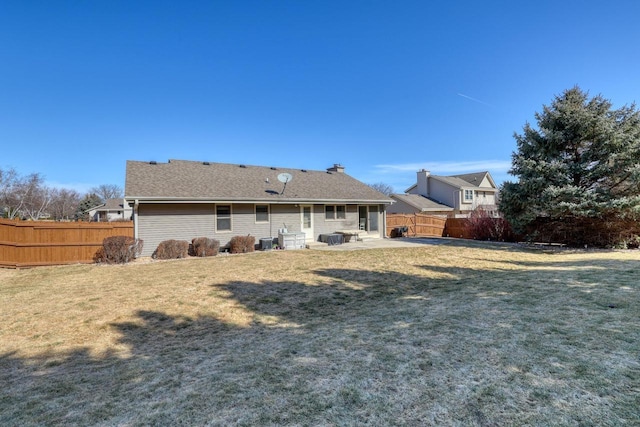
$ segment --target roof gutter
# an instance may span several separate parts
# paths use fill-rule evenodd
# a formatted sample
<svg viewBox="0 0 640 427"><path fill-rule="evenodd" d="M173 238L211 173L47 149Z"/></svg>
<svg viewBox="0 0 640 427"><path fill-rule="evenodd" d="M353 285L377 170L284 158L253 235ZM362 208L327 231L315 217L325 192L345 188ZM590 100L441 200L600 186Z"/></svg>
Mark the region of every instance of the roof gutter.
<svg viewBox="0 0 640 427"><path fill-rule="evenodd" d="M125 199L129 203L134 200L136 205L139 203L148 203L152 204L161 203L178 203L203 204L210 203L241 204L253 204L257 203L276 204L319 204L329 203L352 204L383 204L390 205L395 202L391 199L385 200L374 200L368 199L356 200L334 199L282 199L278 200L268 199L223 199L201 198L167 197L158 198L156 197L144 197L126 196Z"/></svg>

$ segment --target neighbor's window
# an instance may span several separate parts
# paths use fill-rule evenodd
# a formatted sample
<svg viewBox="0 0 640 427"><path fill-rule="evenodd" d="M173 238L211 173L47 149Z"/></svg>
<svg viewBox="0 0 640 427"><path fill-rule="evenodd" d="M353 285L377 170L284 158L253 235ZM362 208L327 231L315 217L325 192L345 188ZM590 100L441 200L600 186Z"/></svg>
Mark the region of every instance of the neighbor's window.
<svg viewBox="0 0 640 427"><path fill-rule="evenodd" d="M473 199L473 190L464 190L464 200L467 201L472 201Z"/></svg>
<svg viewBox="0 0 640 427"><path fill-rule="evenodd" d="M325 205L325 220L333 220L346 219L346 205Z"/></svg>
<svg viewBox="0 0 640 427"><path fill-rule="evenodd" d="M216 231L231 231L231 205L216 205Z"/></svg>
<svg viewBox="0 0 640 427"><path fill-rule="evenodd" d="M269 206L267 205L255 205L255 221L256 223L265 222L269 222Z"/></svg>

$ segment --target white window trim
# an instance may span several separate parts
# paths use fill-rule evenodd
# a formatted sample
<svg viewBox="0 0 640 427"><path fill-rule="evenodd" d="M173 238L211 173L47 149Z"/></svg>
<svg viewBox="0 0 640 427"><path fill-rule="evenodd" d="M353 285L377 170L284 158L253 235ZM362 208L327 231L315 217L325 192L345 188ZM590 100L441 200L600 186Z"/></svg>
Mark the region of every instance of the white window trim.
<svg viewBox="0 0 640 427"><path fill-rule="evenodd" d="M474 199L474 192L475 191L466 189L464 190L463 191L463 202L466 203L472 203ZM469 198L467 198L467 192L470 192L471 197Z"/></svg>
<svg viewBox="0 0 640 427"><path fill-rule="evenodd" d="M344 205L341 204L337 205L325 205L324 214L325 221L342 221L346 220L347 216L347 208L346 204ZM333 218L327 218L327 207L330 207L329 206L333 207ZM343 207L344 218L338 218L338 209L336 208L340 207L338 206Z"/></svg>
<svg viewBox="0 0 640 427"><path fill-rule="evenodd" d="M254 218L255 224L268 224L270 221L270 205L268 204L255 204L254 207ZM263 221L259 221L257 218L257 207L259 206L266 206L267 208L267 219Z"/></svg>
<svg viewBox="0 0 640 427"><path fill-rule="evenodd" d="M233 205L231 204L219 204L221 205L216 204L215 207L215 233L229 233L233 232ZM218 207L220 206L229 206L229 217L230 229L226 229L220 230L218 227ZM225 218L224 216L223 219Z"/></svg>

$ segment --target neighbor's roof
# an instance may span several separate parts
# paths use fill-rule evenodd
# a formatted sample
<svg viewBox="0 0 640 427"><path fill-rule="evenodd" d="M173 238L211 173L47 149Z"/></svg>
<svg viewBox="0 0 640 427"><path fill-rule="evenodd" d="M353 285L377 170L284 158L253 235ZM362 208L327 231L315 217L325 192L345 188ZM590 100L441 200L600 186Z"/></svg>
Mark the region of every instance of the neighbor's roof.
<svg viewBox="0 0 640 427"><path fill-rule="evenodd" d="M417 194L392 194L391 197L396 200L405 203L422 211L451 211L454 209L452 207L439 203L433 200Z"/></svg>
<svg viewBox="0 0 640 427"><path fill-rule="evenodd" d="M112 211L121 211L126 208L124 208L123 199L121 198L117 198L113 199L107 199L105 203L93 207L84 211L85 212L95 211L99 212Z"/></svg>
<svg viewBox="0 0 640 427"><path fill-rule="evenodd" d="M451 186L459 188L467 188L476 187L489 192L496 189L495 183L488 171L479 172L466 174L446 176L432 174L428 177L441 181ZM485 178L486 176L494 188L486 187L481 187L479 186ZM416 182L404 191L408 192L417 186Z"/></svg>
<svg viewBox="0 0 640 427"><path fill-rule="evenodd" d="M114 199L108 199L105 204L103 210L123 210L123 199L121 198L116 198Z"/></svg>
<svg viewBox="0 0 640 427"><path fill-rule="evenodd" d="M175 160L171 160L167 163L162 163L135 161L127 161L125 189L125 198L152 201L172 200L189 201L255 201L275 203L290 202L366 202L391 204L392 200L369 186L342 172L333 172L286 168ZM285 185L278 180L278 174L287 173L292 175L292 180Z"/></svg>
<svg viewBox="0 0 640 427"><path fill-rule="evenodd" d="M493 186L496 187L495 183L492 178L488 171L484 171L480 172L472 173L458 175L454 175L453 177L461 179L475 186L479 186L486 177ZM487 187L482 187L485 188Z"/></svg>

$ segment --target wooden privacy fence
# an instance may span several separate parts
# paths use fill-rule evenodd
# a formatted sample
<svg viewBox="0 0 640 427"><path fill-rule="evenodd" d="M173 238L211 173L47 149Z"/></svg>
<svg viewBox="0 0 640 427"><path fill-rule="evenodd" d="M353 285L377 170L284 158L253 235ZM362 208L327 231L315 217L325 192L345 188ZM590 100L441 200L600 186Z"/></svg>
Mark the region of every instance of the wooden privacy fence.
<svg viewBox="0 0 640 427"><path fill-rule="evenodd" d="M420 214L387 214L386 236L391 236L394 228L401 227L408 227L407 236L416 237L442 237L447 219L439 216Z"/></svg>
<svg viewBox="0 0 640 427"><path fill-rule="evenodd" d="M407 236L414 237L450 237L470 239L472 238L467 226L467 219L463 218L444 218L439 216L420 214L387 214L387 219L386 236L391 237L393 229L397 227L408 227Z"/></svg>
<svg viewBox="0 0 640 427"><path fill-rule="evenodd" d="M460 238L469 239L474 239L467 225L468 220L465 218L448 218L446 224L443 236L448 237Z"/></svg>
<svg viewBox="0 0 640 427"><path fill-rule="evenodd" d="M21 221L0 219L0 267L14 268L77 263L91 263L97 250L101 247L104 238L121 235L133 237L134 233L133 222L107 222L95 223L73 222Z"/></svg>

